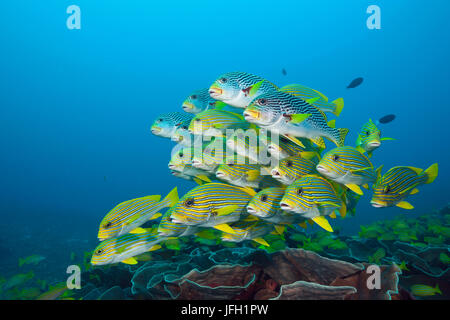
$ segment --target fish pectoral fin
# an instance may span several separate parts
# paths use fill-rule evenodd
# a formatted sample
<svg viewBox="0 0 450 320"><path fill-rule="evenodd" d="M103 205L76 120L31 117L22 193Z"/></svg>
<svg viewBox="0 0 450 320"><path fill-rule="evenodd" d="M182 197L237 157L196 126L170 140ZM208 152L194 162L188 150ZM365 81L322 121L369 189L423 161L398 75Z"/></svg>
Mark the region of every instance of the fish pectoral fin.
<svg viewBox="0 0 450 320"><path fill-rule="evenodd" d="M157 244L155 245L154 245L149 249L148 250L149 252L157 250L161 248L161 245Z"/></svg>
<svg viewBox="0 0 450 320"><path fill-rule="evenodd" d="M401 208L409 210L414 209L414 207L408 202L406 201L402 201L398 203L397 202L396 206Z"/></svg>
<svg viewBox="0 0 450 320"><path fill-rule="evenodd" d="M333 232L333 230L327 219L323 216L319 216L311 219L317 224L324 229L329 232Z"/></svg>
<svg viewBox="0 0 450 320"><path fill-rule="evenodd" d="M238 206L236 205L230 205L217 209L215 209L217 216L222 216L227 215L232 213L238 209Z"/></svg>
<svg viewBox="0 0 450 320"><path fill-rule="evenodd" d="M178 191L177 192L177 187L174 187L167 195L162 201L166 201L168 202L167 206L169 207L173 207L179 200Z"/></svg>
<svg viewBox="0 0 450 320"><path fill-rule="evenodd" d="M364 148L359 145L355 148L359 151L359 152L363 154L364 152L365 154L365 152Z"/></svg>
<svg viewBox="0 0 450 320"><path fill-rule="evenodd" d="M415 188L411 191L410 195L411 194L412 195L418 193L419 191L419 189Z"/></svg>
<svg viewBox="0 0 450 320"><path fill-rule="evenodd" d="M284 137L298 145L303 148L306 148L302 142L298 139L297 138L287 134L283 135Z"/></svg>
<svg viewBox="0 0 450 320"><path fill-rule="evenodd" d="M193 180L199 185L205 184L204 183L201 179L194 177Z"/></svg>
<svg viewBox="0 0 450 320"><path fill-rule="evenodd" d="M291 119L292 120L288 121L294 124L298 124L304 121L312 115L310 114L293 114L289 115Z"/></svg>
<svg viewBox="0 0 450 320"><path fill-rule="evenodd" d="M256 191L253 189L249 187L239 187L239 189L240 189L246 193L252 196L252 197L256 195Z"/></svg>
<svg viewBox="0 0 450 320"><path fill-rule="evenodd" d="M150 216L149 220L155 220L161 217L163 215L161 213L158 213L154 214L151 218Z"/></svg>
<svg viewBox="0 0 450 320"><path fill-rule="evenodd" d="M369 185L366 183L362 185L365 189L369 189Z"/></svg>
<svg viewBox="0 0 450 320"><path fill-rule="evenodd" d="M271 247L270 246L263 238L256 238L252 239L252 240L258 243L267 247Z"/></svg>
<svg viewBox="0 0 450 320"><path fill-rule="evenodd" d="M281 235L283 234L285 230L285 226L279 225L275 225L274 227L278 234Z"/></svg>
<svg viewBox="0 0 450 320"><path fill-rule="evenodd" d="M143 228L139 227L137 228L136 228L130 231L129 233L134 234L139 234L147 232L147 230Z"/></svg>
<svg viewBox="0 0 450 320"><path fill-rule="evenodd" d="M246 172L247 178L248 181L251 182L257 180L260 176L260 172L257 170L250 170Z"/></svg>
<svg viewBox="0 0 450 320"><path fill-rule="evenodd" d="M218 230L222 231L226 233L235 234L237 234L233 228L232 228L227 224L222 224L218 225L212 227Z"/></svg>
<svg viewBox="0 0 450 320"><path fill-rule="evenodd" d="M317 97L316 97L305 100L308 104L313 104L320 99L320 96L319 96Z"/></svg>
<svg viewBox="0 0 450 320"><path fill-rule="evenodd" d="M263 84L264 80L262 80L254 84L247 88L248 92L250 96L254 95L258 91L262 84Z"/></svg>
<svg viewBox="0 0 450 320"><path fill-rule="evenodd" d="M345 186L349 188L351 190L359 195L363 195L363 193L359 186L355 184L345 184Z"/></svg>
<svg viewBox="0 0 450 320"><path fill-rule="evenodd" d="M382 141L395 140L397 139L386 137L384 137L380 139Z"/></svg>
<svg viewBox="0 0 450 320"><path fill-rule="evenodd" d="M135 258L131 257L122 261L121 262L125 264L134 265L138 263L138 262Z"/></svg>
<svg viewBox="0 0 450 320"><path fill-rule="evenodd" d="M195 177L205 182L209 182L207 183L213 182L205 175L198 175Z"/></svg>

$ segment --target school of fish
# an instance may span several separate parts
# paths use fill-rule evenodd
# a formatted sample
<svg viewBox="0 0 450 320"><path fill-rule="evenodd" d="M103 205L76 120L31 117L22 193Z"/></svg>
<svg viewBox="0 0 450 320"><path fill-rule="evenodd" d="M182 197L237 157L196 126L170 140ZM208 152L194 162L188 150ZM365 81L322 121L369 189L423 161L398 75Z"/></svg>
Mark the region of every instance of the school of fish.
<svg viewBox="0 0 450 320"><path fill-rule="evenodd" d="M141 254L161 248L160 242L186 236L204 237L211 228L220 231L222 241L238 242L253 241L262 246L271 246L264 238L268 234L281 236L287 227L296 228L316 224L330 233L334 231L330 219L345 218L348 212L354 215L356 205L364 190L372 190L371 205L377 208L396 206L405 209L414 208L406 199L418 192L421 185L432 183L438 175L437 162L426 169L409 166L396 166L382 173L383 165L375 167L372 162L374 152L385 141L394 139L382 137L377 124L386 122L370 120L362 126L355 145L346 144L347 128L339 128L330 116L339 117L344 107L343 97L332 101L319 91L300 84L291 84L280 87L261 77L243 72L229 72L219 76L203 88L194 90L181 104L180 110L160 114L151 126L151 134L176 142L168 165L171 175L194 182L198 185L179 198L176 186L163 198L159 195L150 195L121 202L111 209L100 222L98 233L99 244L94 250L91 261L92 265L105 265L114 263L137 264ZM156 227L145 228L144 224L149 221L156 222ZM327 151L326 141L332 146Z"/></svg>

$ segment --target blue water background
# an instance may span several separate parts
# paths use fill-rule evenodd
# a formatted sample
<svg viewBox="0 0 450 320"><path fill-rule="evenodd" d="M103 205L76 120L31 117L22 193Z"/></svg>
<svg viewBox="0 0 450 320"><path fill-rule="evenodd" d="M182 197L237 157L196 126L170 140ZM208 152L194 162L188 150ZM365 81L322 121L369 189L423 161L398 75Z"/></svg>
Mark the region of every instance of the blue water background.
<svg viewBox="0 0 450 320"><path fill-rule="evenodd" d="M439 162L439 176L433 184L420 187L420 193L408 199L416 208L411 212L399 208L377 209L370 207L370 191L360 200L356 217L332 223L343 226L343 232L355 233L361 224L402 214L426 213L448 203L449 185L449 127L450 48L448 16L450 4L447 0L419 1L331 1L111 1L85 0L37 2L16 0L2 3L0 13L0 167L2 171L0 182L1 242L2 257L14 259L34 253L67 257L75 242L96 246L96 232L101 219L115 204L128 199L151 194L166 194L177 184L182 195L196 184L170 176L167 166L173 142L150 134L150 125L160 112L181 111L181 102L193 90L209 86L221 73L239 70L260 75L281 86L290 83L300 83L319 90L332 99L344 97L345 107L337 122L338 126L350 128L346 143L353 146L358 132L364 122L392 113L398 115L395 121L381 127L383 135L397 139L383 144L373 157L374 166L384 164L384 172L392 166L407 165L426 168L435 162ZM382 30L368 30L366 8L372 4L380 5ZM66 9L71 3L81 7L81 30L68 30ZM361 76L365 79L360 87L347 90L346 86L353 79ZM281 72L284 67L288 73L285 77Z"/></svg>

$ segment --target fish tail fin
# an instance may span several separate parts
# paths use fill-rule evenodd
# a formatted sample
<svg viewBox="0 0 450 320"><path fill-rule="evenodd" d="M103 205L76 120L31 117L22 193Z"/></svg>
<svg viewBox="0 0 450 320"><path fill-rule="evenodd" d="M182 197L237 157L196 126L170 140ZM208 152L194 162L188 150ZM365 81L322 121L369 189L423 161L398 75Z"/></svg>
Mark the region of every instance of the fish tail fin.
<svg viewBox="0 0 450 320"><path fill-rule="evenodd" d="M427 174L427 181L424 183L428 184L433 182L436 178L438 174L438 163L436 163L432 165L427 169L425 171L426 176Z"/></svg>
<svg viewBox="0 0 450 320"><path fill-rule="evenodd" d="M338 147L340 147L344 146L345 142L346 135L348 134L349 130L350 129L344 128L335 129L338 131L338 137L335 142Z"/></svg>
<svg viewBox="0 0 450 320"><path fill-rule="evenodd" d="M177 187L176 187L172 189L163 200L163 201L168 202L167 206L170 207L174 206L179 200L178 191L177 192Z"/></svg>
<svg viewBox="0 0 450 320"><path fill-rule="evenodd" d="M436 293L443 295L442 294L442 293L440 289L438 284L436 284L435 288L434 288Z"/></svg>
<svg viewBox="0 0 450 320"><path fill-rule="evenodd" d="M333 113L334 115L339 116L343 109L344 105L344 99L341 97L333 101L333 102L331 103L335 105L335 109Z"/></svg>

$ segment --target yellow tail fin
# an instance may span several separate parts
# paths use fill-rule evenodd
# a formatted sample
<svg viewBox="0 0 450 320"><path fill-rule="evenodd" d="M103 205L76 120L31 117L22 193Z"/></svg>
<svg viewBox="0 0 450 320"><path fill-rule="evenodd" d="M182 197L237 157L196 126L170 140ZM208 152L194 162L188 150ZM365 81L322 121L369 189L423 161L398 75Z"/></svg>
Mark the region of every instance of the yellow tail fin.
<svg viewBox="0 0 450 320"><path fill-rule="evenodd" d="M428 184L433 182L436 178L438 174L438 164L436 163L432 165L427 169L425 171L426 176L427 174L427 181L424 183Z"/></svg>
<svg viewBox="0 0 450 320"><path fill-rule="evenodd" d="M344 102L343 98L338 98L332 102L336 107L335 111L333 113L334 115L339 116L342 111L344 106Z"/></svg>

